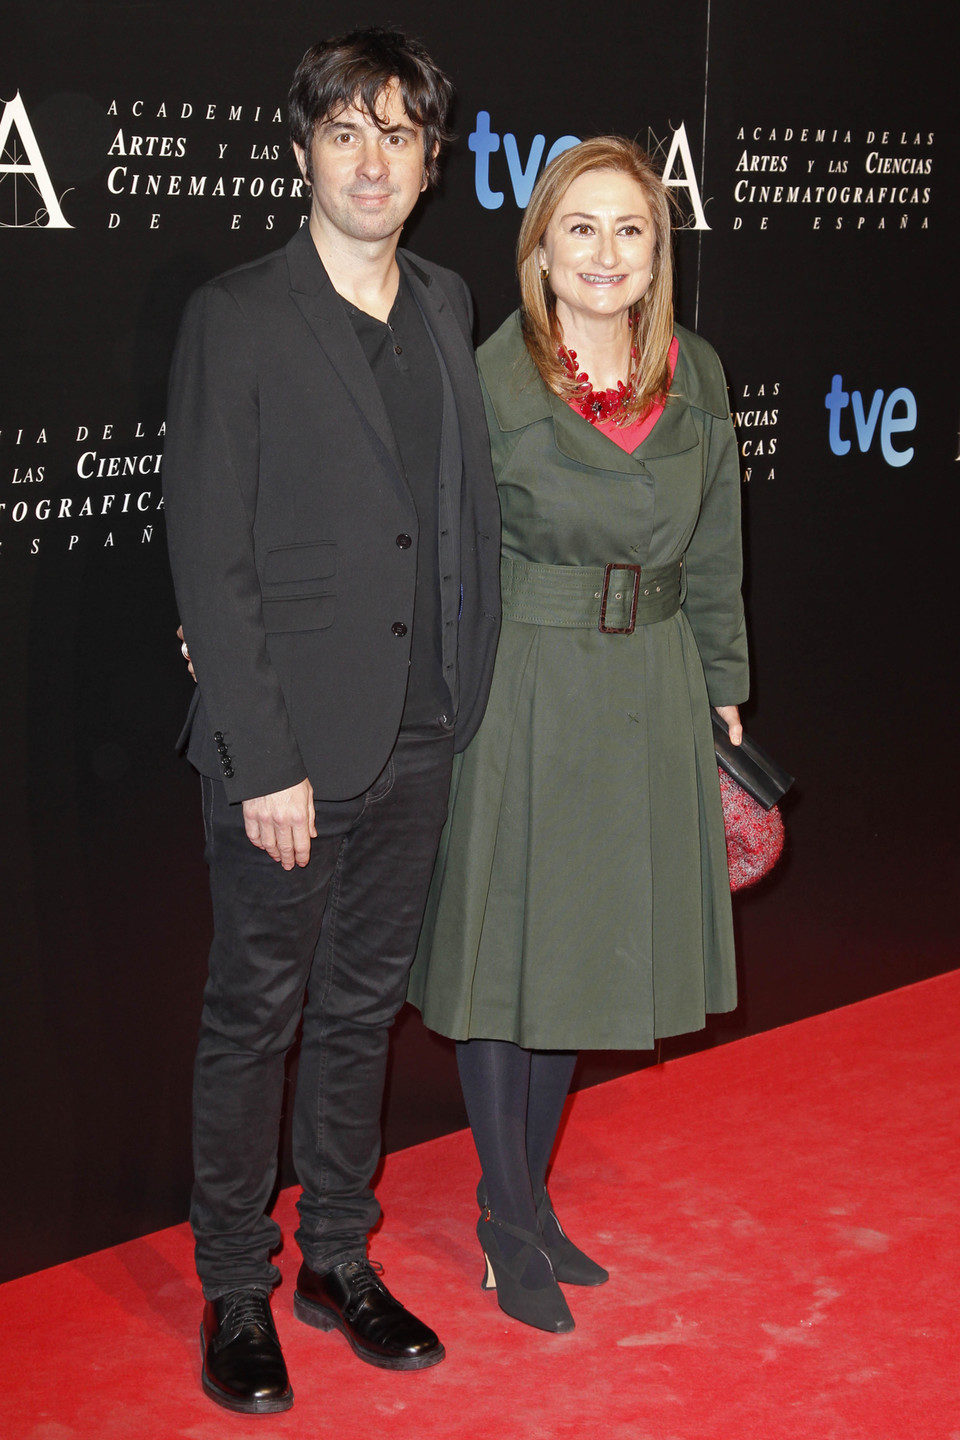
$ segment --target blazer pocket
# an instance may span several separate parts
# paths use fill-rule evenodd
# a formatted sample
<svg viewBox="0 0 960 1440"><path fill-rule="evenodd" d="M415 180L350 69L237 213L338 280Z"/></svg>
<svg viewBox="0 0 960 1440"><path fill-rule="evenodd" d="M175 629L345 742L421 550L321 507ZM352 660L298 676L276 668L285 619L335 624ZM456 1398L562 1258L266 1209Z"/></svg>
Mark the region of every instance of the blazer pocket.
<svg viewBox="0 0 960 1440"><path fill-rule="evenodd" d="M336 596L329 582L337 573L337 547L335 542L301 542L268 550L265 556L262 573L262 608L265 631L270 634L291 633L329 628L333 624Z"/></svg>
<svg viewBox="0 0 960 1440"><path fill-rule="evenodd" d="M277 597L264 595L262 599L262 611L265 632L269 634L278 634L322 630L330 627L334 622L336 597L331 592L319 592L315 594Z"/></svg>
<svg viewBox="0 0 960 1440"><path fill-rule="evenodd" d="M310 585L317 581L333 577L337 570L337 546L335 542L300 542L267 550L263 565L263 586L272 592L280 590L284 593L294 593L294 587Z"/></svg>

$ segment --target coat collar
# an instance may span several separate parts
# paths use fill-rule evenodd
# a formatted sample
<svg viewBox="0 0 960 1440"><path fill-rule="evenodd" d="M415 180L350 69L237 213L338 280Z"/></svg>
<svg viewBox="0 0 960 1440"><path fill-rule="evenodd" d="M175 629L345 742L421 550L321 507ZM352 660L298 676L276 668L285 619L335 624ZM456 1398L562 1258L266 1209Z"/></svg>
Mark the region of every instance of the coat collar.
<svg viewBox="0 0 960 1440"><path fill-rule="evenodd" d="M309 231L309 226L305 224L300 226L284 248L292 292L307 295L319 295L327 297L336 295ZM414 277L426 287L431 287L432 277L427 269L411 254L403 249L397 249L397 261L408 278ZM438 308L442 307L443 301L438 299Z"/></svg>
<svg viewBox="0 0 960 1440"><path fill-rule="evenodd" d="M501 431L510 432L544 419L552 419L557 448L569 458L593 468L629 474L642 473L645 461L685 452L699 443L699 433L690 412L695 408L725 418L729 413L725 389L699 362L702 340L678 325L679 357L667 405L650 435L629 455L549 391L542 381L523 342L518 313L514 312L478 352L478 361Z"/></svg>

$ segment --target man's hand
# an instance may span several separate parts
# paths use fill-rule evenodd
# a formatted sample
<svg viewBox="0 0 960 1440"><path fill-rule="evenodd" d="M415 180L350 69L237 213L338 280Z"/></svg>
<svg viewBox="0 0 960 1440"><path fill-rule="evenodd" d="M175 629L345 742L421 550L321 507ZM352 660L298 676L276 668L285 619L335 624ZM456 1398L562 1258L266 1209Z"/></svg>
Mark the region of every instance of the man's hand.
<svg viewBox="0 0 960 1440"><path fill-rule="evenodd" d="M306 778L296 786L272 794L243 801L242 806L246 834L254 845L264 850L287 871L296 865L303 867L309 863L310 838L316 838L315 817L312 786ZM196 676L181 624L177 630L182 652L190 674L196 683Z"/></svg>
<svg viewBox="0 0 960 1440"><path fill-rule="evenodd" d="M187 664L188 671L196 683L196 675L187 644L184 637L182 624L177 628L177 635L181 642L181 652Z"/></svg>
<svg viewBox="0 0 960 1440"><path fill-rule="evenodd" d="M308 864L310 852L310 840L317 837L312 785L306 778L297 785L270 795L244 800L242 806L246 834L252 844L264 850L286 870L291 870L295 864L303 867Z"/></svg>
<svg viewBox="0 0 960 1440"><path fill-rule="evenodd" d="M715 706L716 711L727 726L729 738L733 745L741 744L743 736L743 729L740 719L739 710L736 705L728 706Z"/></svg>

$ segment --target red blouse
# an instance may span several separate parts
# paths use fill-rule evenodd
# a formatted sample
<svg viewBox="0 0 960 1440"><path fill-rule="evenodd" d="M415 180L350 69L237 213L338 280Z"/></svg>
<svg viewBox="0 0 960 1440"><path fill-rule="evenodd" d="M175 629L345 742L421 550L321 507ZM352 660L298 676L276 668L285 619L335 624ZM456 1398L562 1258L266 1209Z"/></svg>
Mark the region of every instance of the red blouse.
<svg viewBox="0 0 960 1440"><path fill-rule="evenodd" d="M595 428L601 432L626 452L631 453L649 436L665 407L662 402L656 404L641 418L626 426L618 425L614 420L600 421L595 424ZM675 335L668 350L668 362L671 382L675 372L679 349L677 337ZM576 412L580 413L574 402L569 402Z"/></svg>

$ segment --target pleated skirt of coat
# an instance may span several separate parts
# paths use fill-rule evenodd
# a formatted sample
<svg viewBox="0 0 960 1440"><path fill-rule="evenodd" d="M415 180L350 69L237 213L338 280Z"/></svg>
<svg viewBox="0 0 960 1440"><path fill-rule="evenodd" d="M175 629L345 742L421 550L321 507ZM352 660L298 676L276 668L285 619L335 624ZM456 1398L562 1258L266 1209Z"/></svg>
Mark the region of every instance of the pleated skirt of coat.
<svg viewBox="0 0 960 1440"><path fill-rule="evenodd" d="M700 1029L707 1013L733 1009L736 990L730 895L719 787L703 671L692 631L682 612L627 636L504 620L489 706L478 734L455 764L448 820L444 830L408 996L431 1029L454 1038L495 1037L537 1049L648 1048L659 1038Z"/></svg>

